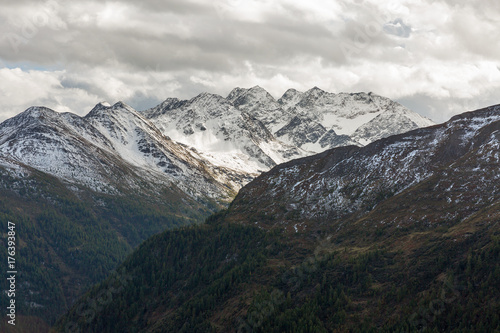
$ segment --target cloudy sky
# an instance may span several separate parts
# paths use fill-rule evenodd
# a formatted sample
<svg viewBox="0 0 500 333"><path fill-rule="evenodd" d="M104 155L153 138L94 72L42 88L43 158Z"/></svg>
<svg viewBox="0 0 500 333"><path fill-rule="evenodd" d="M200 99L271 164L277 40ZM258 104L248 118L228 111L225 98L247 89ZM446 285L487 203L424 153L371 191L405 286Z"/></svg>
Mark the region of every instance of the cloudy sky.
<svg viewBox="0 0 500 333"><path fill-rule="evenodd" d="M232 88L260 85L278 99L290 87L304 91L316 86L331 92L372 91L397 101L439 123L463 111L500 103L500 2L495 0L405 0L392 2L385 0L307 0L149 0L137 1L127 0L107 1L17 0L0 3L0 121L10 117L33 105L44 105L59 111L70 111L84 116L99 101L115 102L121 100L140 110L156 105L168 97L190 98L204 91L227 95Z"/></svg>

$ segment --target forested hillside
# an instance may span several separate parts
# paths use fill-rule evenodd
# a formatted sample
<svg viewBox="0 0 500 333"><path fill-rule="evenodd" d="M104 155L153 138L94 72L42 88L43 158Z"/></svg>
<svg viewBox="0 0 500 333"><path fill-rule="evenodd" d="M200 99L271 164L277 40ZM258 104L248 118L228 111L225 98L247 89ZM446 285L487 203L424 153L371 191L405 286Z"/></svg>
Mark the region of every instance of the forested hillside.
<svg viewBox="0 0 500 333"><path fill-rule="evenodd" d="M70 189L58 179L33 169L30 177L21 179L12 177L2 169L0 196L0 218L3 227L2 234L7 234L7 221L15 222L17 238L17 296L17 312L20 325L34 325L29 331L43 332L45 327L52 324L87 288L106 277L133 249L145 239L156 233L170 228L203 221L210 211L206 206L191 200L173 187L160 190L161 195L148 197L131 193L126 196L107 195L93 192L83 187L75 187ZM7 251L0 251L0 260L7 263ZM1 307L7 306L8 298L2 292ZM3 236L0 242L3 249L7 247L7 238ZM4 278L1 283L2 290L7 290L7 282Z"/></svg>

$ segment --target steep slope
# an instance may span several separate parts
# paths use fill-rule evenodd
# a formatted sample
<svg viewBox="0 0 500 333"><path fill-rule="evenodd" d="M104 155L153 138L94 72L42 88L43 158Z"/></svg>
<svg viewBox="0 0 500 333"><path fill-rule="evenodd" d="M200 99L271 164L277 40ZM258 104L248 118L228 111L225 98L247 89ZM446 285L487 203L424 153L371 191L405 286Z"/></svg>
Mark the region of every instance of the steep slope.
<svg viewBox="0 0 500 333"><path fill-rule="evenodd" d="M142 113L164 133L176 141L195 148L201 155L212 163L216 165L232 169L247 176L254 176L278 164L291 159L306 156L305 152L293 146L287 145L276 139L261 121L250 114L234 107L229 101L218 95L204 93L188 101L179 101L175 99L169 99L158 106ZM237 92L234 92L232 96L236 99Z"/></svg>
<svg viewBox="0 0 500 333"><path fill-rule="evenodd" d="M243 188L227 210L209 218L205 225L163 233L147 241L125 261L116 277L92 289L57 325L56 330L79 329L90 332L118 332L126 329L144 332L287 332L344 332L401 331L494 332L500 329L500 206L500 105L454 117L447 123L379 140L365 147L342 147L275 167ZM96 309L91 319L83 314L99 296L111 290L114 295ZM117 280L126 281L118 291L113 290Z"/></svg>
<svg viewBox="0 0 500 333"><path fill-rule="evenodd" d="M196 153L176 143L164 136L149 122L133 109L120 102L112 106L98 105L83 118L70 113L60 114L47 108L33 107L0 125L0 155L12 159L65 180L87 186L93 190L105 193L118 193L117 185L138 191L145 181L152 184L175 185L183 190L195 199L224 200L233 195L235 185L231 179L235 174L206 162Z"/></svg>
<svg viewBox="0 0 500 333"><path fill-rule="evenodd" d="M332 148L349 144L365 145L380 138L402 133L413 129L434 125L431 121L386 98L370 93L341 93L337 94L329 93L316 87L302 94L295 91L287 91L283 97L279 100L285 111L291 118L285 126L276 131L277 137L285 142L295 145L304 149L319 152Z"/></svg>
<svg viewBox="0 0 500 333"><path fill-rule="evenodd" d="M242 88L234 88L225 99L218 95L204 93L190 100L181 101L175 98L169 98L156 107L143 111L143 115L158 127L164 135L193 148L213 164L234 170L250 178L280 163L309 155L335 147L351 145L364 145L378 139L422 127L433 125L431 121L386 98L369 93L347 94L343 93L337 94L328 93L316 87L304 93L289 88L280 99L276 100L259 85L248 89Z"/></svg>
<svg viewBox="0 0 500 333"><path fill-rule="evenodd" d="M260 120L269 130L273 134L290 120L290 116L286 114L280 103L273 98L269 93L259 86L256 86L249 89L237 88L232 90L226 99L235 107L249 114L255 118Z"/></svg>
<svg viewBox="0 0 500 333"><path fill-rule="evenodd" d="M9 158L52 174L56 174L63 178L72 178L91 187L105 192L109 188L110 182L105 180L106 172L98 159L94 158L93 151L87 147L88 140L78 134L74 127L81 128L84 133L92 133L99 141L105 141L104 137L90 126L81 122L78 116L70 114L60 114L52 110L41 107L33 107L13 118L7 120L0 125L0 152L4 159ZM115 163L114 157L103 152L102 160L108 160L110 165ZM75 168L80 168L80 172L75 173Z"/></svg>
<svg viewBox="0 0 500 333"><path fill-rule="evenodd" d="M130 107L122 103L112 105L98 104L85 118L69 113L61 114L46 108L34 107L0 124L0 214L2 220L16 223L19 248L19 278L17 315L26 323L32 323L27 332L42 332L91 285L105 278L132 249L145 239L169 228L200 222L213 211L221 208L240 185L241 175L213 165L203 159L195 152L165 137L148 121ZM1 304L7 306L7 296L2 292ZM0 257L6 262L6 251ZM6 290L5 279L0 287Z"/></svg>
<svg viewBox="0 0 500 333"><path fill-rule="evenodd" d="M311 157L286 163L272 170L243 189L232 204L240 212L247 211L246 203L254 200L270 203L261 210L252 209L252 213L245 218L251 220L264 213L277 219L284 225L288 225L294 220L334 219L339 221L354 213L356 217L370 211L380 198L403 194L405 190L430 178L444 180L439 184L449 184L456 178L452 168L463 171L462 181L468 178L474 178L475 182L466 182L462 190L450 185L450 200L454 200L453 191L462 191L482 205L492 201L499 192L498 157L498 129L500 117L498 106L455 117L445 124L413 131L377 141L365 147L343 147ZM460 212L468 206L456 207ZM266 226L266 222L258 222L257 225Z"/></svg>

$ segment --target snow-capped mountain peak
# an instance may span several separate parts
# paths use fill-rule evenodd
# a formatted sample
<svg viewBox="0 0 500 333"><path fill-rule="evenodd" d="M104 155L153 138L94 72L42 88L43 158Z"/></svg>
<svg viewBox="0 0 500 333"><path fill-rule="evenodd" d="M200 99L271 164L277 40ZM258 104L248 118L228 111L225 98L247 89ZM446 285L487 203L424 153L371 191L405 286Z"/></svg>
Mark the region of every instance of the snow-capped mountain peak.
<svg viewBox="0 0 500 333"><path fill-rule="evenodd" d="M111 104L110 103L106 101L103 101L97 104L105 107L111 107Z"/></svg>
<svg viewBox="0 0 500 333"><path fill-rule="evenodd" d="M292 88L290 88L284 93L280 99L278 99L278 103L282 106L284 110L288 110L293 107L300 102L304 95L304 93Z"/></svg>
<svg viewBox="0 0 500 333"><path fill-rule="evenodd" d="M284 125L289 118L279 102L264 89L259 86L255 86L249 89L235 88L229 95L227 99L235 107L242 111L246 112L260 121L273 133L278 129Z"/></svg>
<svg viewBox="0 0 500 333"><path fill-rule="evenodd" d="M96 105L87 115L91 114L98 113L101 111L108 111L125 110L129 112L136 112L134 113L138 112L130 106L125 103L121 101L117 102L113 105L107 102L101 102Z"/></svg>
<svg viewBox="0 0 500 333"><path fill-rule="evenodd" d="M329 93L317 87L310 89L303 93L293 89L288 89L278 101L259 85L249 88L234 88L225 99L219 95L203 93L189 100L168 99L157 107L141 112L145 117L155 123L162 133L176 141L195 148L203 153L215 163L250 173L257 173L283 161L344 145L365 145L375 139L434 124L391 100L372 93ZM263 147L270 144L275 148Z"/></svg>
<svg viewBox="0 0 500 333"><path fill-rule="evenodd" d="M29 108L22 113L20 114L18 119L25 120L30 120L40 119L38 120L48 119L52 118L57 117L58 113L55 111L45 107L35 106Z"/></svg>
<svg viewBox="0 0 500 333"><path fill-rule="evenodd" d="M312 99L316 98L316 99L321 97L322 96L327 92L323 90L316 86L308 90L304 93L304 97L307 98Z"/></svg>
<svg viewBox="0 0 500 333"><path fill-rule="evenodd" d="M226 98L229 102L233 103L239 96L248 90L248 89L237 87L232 90L231 91Z"/></svg>
<svg viewBox="0 0 500 333"><path fill-rule="evenodd" d="M365 145L377 139L411 130L420 127L434 125L431 121L409 110L398 103L372 93L340 93L336 94L327 92L317 87L315 87L302 94L296 91L288 90L279 102L288 111L287 113L290 118L286 124L275 132L278 138L286 142L308 150L318 152L341 145L350 144Z"/></svg>
<svg viewBox="0 0 500 333"><path fill-rule="evenodd" d="M267 92L268 91L257 85L250 88L242 88L238 87L233 89L226 98L228 101L234 105L243 104L247 104L242 102L237 102L238 99L243 98L249 95L252 95L254 99L262 100L266 100L270 101L275 99Z"/></svg>
<svg viewBox="0 0 500 333"><path fill-rule="evenodd" d="M233 169L248 175L255 175L295 156L306 156L305 152L277 140L268 129L255 112L261 108L249 103L248 109L237 107L227 99L215 94L203 93L190 100L177 103L175 108L163 111L161 105L142 113L164 133L176 141L194 148L214 164ZM263 90L260 86L249 89L235 89L231 94L235 101L241 99L259 101ZM274 101L280 110L279 105Z"/></svg>

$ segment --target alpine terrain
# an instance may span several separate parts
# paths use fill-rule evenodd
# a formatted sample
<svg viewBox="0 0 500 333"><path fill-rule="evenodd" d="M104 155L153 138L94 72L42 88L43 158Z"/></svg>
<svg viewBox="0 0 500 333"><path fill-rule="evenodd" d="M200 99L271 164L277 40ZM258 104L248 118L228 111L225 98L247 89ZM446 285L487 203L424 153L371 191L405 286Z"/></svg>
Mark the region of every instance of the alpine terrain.
<svg viewBox="0 0 500 333"><path fill-rule="evenodd" d="M69 113L59 113L44 107L33 107L0 124L0 212L2 220L16 223L19 246L19 296L18 313L24 326L18 329L30 332L43 332L92 285L104 279L133 249L150 236L171 228L199 223L212 213L227 206L242 187L253 179L279 165L334 147L348 145L354 150L376 139L429 125L430 121L385 98L371 94L331 94L315 88L303 93L289 89L278 101L259 86L248 89L236 88L225 98L216 94L203 93L189 100L168 99L156 107L143 111L137 111L121 102L115 104L99 103L84 117ZM7 306L8 298L2 293L1 306ZM1 286L4 291L8 289L6 279ZM6 260L6 253L1 253L0 260ZM276 208L279 200L268 208Z"/></svg>
<svg viewBox="0 0 500 333"><path fill-rule="evenodd" d="M190 100L181 101L171 97L155 108L144 111L143 115L158 127L160 131L174 140L194 148L205 158L216 165L225 167L254 176L281 163L336 147L348 145L364 145L380 138L427 126L433 125L433 122L386 98L371 93L341 94L328 93L316 87L304 93L290 89L277 101L266 91L258 86L248 89L236 88L225 98L218 95L203 93Z"/></svg>
<svg viewBox="0 0 500 333"><path fill-rule="evenodd" d="M19 301L17 312L28 331L42 332L44 327L50 324L91 285L104 278L139 243L154 234L172 227L200 222L211 212L222 207L235 194L234 187L240 186L240 175L211 164L199 158L197 153L171 140L162 134L139 113L122 103L113 105L99 104L83 118L69 113L59 113L43 107L34 107L0 124L0 213L2 220L16 223L19 246L18 251L19 279L24 282L18 285L17 293ZM2 293L2 306L8 302L6 294ZM5 263L7 259L5 250L0 256ZM5 280L2 284L2 290L8 290Z"/></svg>
<svg viewBox="0 0 500 333"><path fill-rule="evenodd" d="M446 123L380 139L362 147L353 145L331 149L319 154L281 164L262 174L242 189L228 208L208 218L205 224L172 230L156 235L145 242L120 265L115 274L93 288L57 323L56 330L64 332L228 332L495 332L500 328L500 105L456 116ZM374 124L387 120L382 113L378 119ZM306 102L292 108L298 113Z"/></svg>

